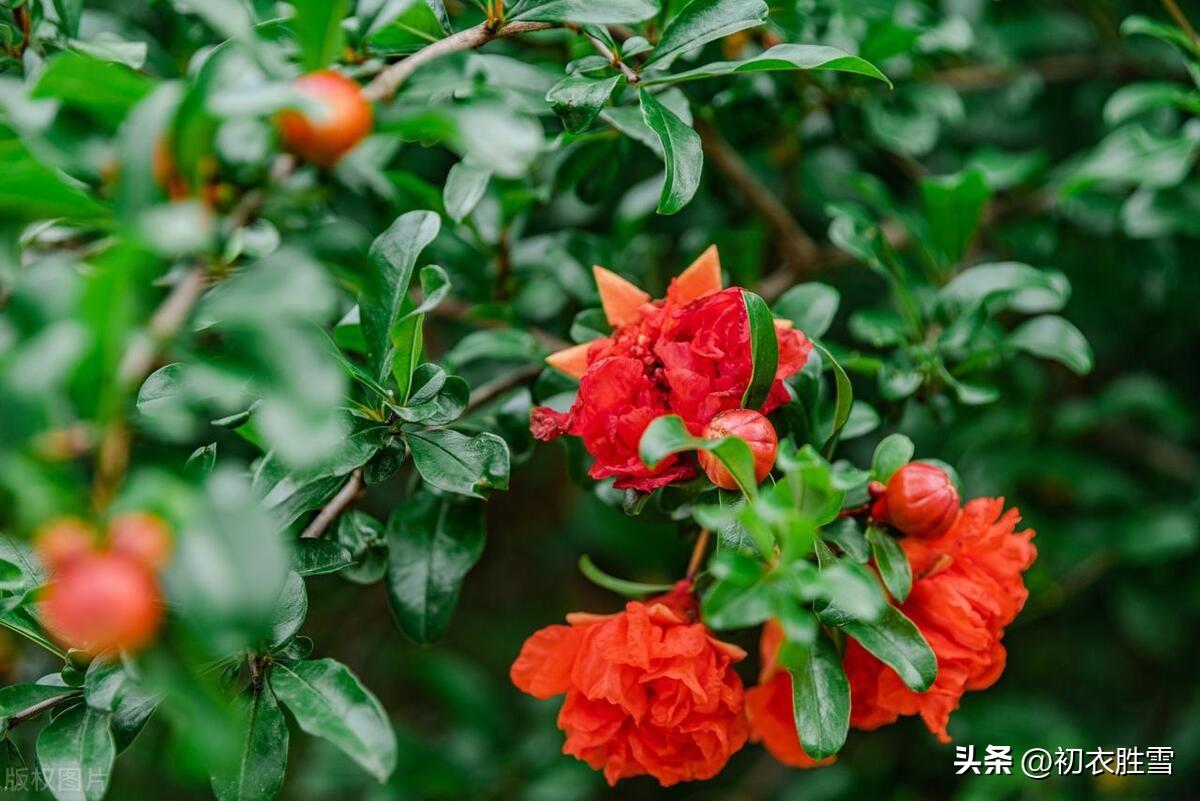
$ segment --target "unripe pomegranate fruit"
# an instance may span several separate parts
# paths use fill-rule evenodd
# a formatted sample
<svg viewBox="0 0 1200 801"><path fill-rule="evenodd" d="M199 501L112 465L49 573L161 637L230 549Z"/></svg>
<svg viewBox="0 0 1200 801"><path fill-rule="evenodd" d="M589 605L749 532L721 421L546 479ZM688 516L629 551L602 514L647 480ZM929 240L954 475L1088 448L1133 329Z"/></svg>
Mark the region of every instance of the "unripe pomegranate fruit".
<svg viewBox="0 0 1200 801"><path fill-rule="evenodd" d="M319 166L330 167L371 132L373 125L373 108L363 95L359 84L338 72L325 70L300 77L295 83L296 88L323 108L323 113L316 117L295 109L286 110L277 117L284 147L304 159Z"/></svg>
<svg viewBox="0 0 1200 801"><path fill-rule="evenodd" d="M162 617L162 607L158 587L151 574L138 563L124 555L110 552L98 552L81 557L66 565L44 590L40 609L43 622L53 638L63 646L96 655L114 649L135 650L149 643L155 635Z"/></svg>
<svg viewBox="0 0 1200 801"><path fill-rule="evenodd" d="M172 548L172 542L170 530L166 522L156 515L142 512L134 512L119 516L113 519L109 526L109 540L111 550L129 557L154 573L164 567L169 559Z"/></svg>
<svg viewBox="0 0 1200 801"><path fill-rule="evenodd" d="M93 551L95 544L95 536L91 527L83 520L71 517L63 517L51 521L39 530L35 539L35 551L43 565L52 573L56 573L68 564Z"/></svg>
<svg viewBox="0 0 1200 801"><path fill-rule="evenodd" d="M960 508L958 491L945 471L933 465L919 462L911 462L898 469L888 481L885 494L880 496L872 510L873 516L890 524L906 535L930 539L943 535L956 520Z"/></svg>
<svg viewBox="0 0 1200 801"><path fill-rule="evenodd" d="M743 440L750 448L754 461L755 482L760 482L769 474L775 462L778 446L777 434L768 419L758 412L747 409L735 409L720 413L713 417L703 431L704 439L719 439L726 436L733 436ZM700 451L698 455L700 465L710 480L721 489L737 489L738 485L731 474L716 456L707 451Z"/></svg>

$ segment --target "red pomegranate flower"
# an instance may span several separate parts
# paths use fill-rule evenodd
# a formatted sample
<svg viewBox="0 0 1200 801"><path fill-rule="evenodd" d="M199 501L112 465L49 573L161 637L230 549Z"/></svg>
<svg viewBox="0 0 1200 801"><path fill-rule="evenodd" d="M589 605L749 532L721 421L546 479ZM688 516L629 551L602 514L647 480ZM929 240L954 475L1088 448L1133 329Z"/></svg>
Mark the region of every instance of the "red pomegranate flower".
<svg viewBox="0 0 1200 801"><path fill-rule="evenodd" d="M946 729L950 714L957 709L964 691L985 689L997 680L1005 667L1006 652L1001 643L1004 628L1014 620L1028 596L1021 575L1037 557L1030 530L1013 533L1020 517L1016 508L1003 512L1003 499L978 499L967 504L952 527L937 539L904 538L901 542L911 564L914 580L910 596L900 608L915 623L929 643L938 661L938 678L926 693L915 693L904 686L897 674L853 641L849 641L843 662L851 685L851 725L870 730L895 721L899 715L919 714L941 743L951 741Z"/></svg>
<svg viewBox="0 0 1200 801"><path fill-rule="evenodd" d="M569 625L551 625L529 637L509 672L513 682L520 690L542 699L566 693L557 723L567 736L563 750L603 772L610 786L623 778L650 774L664 786L713 777L746 742L748 727L743 710L743 684L731 665L746 656L740 648L717 640L706 627L696 621L697 608L690 581L681 581L669 594L644 602L628 602L624 612L611 615L576 613L567 616Z"/></svg>
<svg viewBox="0 0 1200 801"><path fill-rule="evenodd" d="M746 707L751 729L751 739L762 744L781 763L798 768L809 768L830 764L835 760L834 756L818 762L805 753L797 735L793 709L793 691L791 676L779 667L776 660L783 641L782 629L776 621L770 620L764 626L760 646L761 667L758 685L746 690Z"/></svg>
<svg viewBox="0 0 1200 801"><path fill-rule="evenodd" d="M645 292L604 268L594 268L605 314L614 328L613 335L552 354L547 363L581 380L574 406L565 414L545 407L534 409L530 425L535 437L545 442L565 434L580 436L595 461L589 473L594 478L616 477L615 487L647 491L697 475L696 459L689 455L673 456L651 471L642 464L637 451L641 435L652 420L665 414L679 414L693 434L700 435L708 422L718 413L738 408L752 373L749 323L740 288L721 289L719 257L712 246L671 283L664 299L652 302ZM809 357L811 342L784 321L776 321L779 361L770 397L758 411L768 413L789 399L782 380L801 369Z"/></svg>

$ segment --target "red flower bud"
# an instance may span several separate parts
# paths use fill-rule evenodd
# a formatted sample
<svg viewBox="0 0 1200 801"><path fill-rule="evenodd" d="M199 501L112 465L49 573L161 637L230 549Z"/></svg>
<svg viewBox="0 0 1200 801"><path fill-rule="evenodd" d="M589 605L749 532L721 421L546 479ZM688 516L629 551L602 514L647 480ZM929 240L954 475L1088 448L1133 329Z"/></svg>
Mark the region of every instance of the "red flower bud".
<svg viewBox="0 0 1200 801"><path fill-rule="evenodd" d="M705 439L719 439L726 436L732 436L742 439L749 447L754 459L755 482L760 482L769 474L774 464L778 447L777 435L772 425L764 415L750 409L733 409L718 414L708 423L703 432ZM738 485L731 474L715 455L707 451L701 451L698 456L701 467L712 482L722 489L737 489Z"/></svg>
<svg viewBox="0 0 1200 801"><path fill-rule="evenodd" d="M162 616L162 606L157 585L150 573L140 564L121 554L102 552L77 558L60 570L45 590L41 605L41 616L46 628L61 645L94 654L116 649L134 650L150 642L157 630Z"/></svg>
<svg viewBox="0 0 1200 801"><path fill-rule="evenodd" d="M363 97L361 87L354 81L338 72L326 70L304 75L295 82L296 89L324 107L324 113L316 117L292 108L279 114L278 123L283 142L287 149L310 162L323 167L331 167L347 152L370 133L373 127L373 112L371 104Z"/></svg>
<svg viewBox="0 0 1200 801"><path fill-rule="evenodd" d="M940 538L951 526L959 514L959 494L945 471L933 465L919 462L912 462L898 469L888 482L886 494L880 497L873 510L875 517L885 520L905 534L926 539Z"/></svg>

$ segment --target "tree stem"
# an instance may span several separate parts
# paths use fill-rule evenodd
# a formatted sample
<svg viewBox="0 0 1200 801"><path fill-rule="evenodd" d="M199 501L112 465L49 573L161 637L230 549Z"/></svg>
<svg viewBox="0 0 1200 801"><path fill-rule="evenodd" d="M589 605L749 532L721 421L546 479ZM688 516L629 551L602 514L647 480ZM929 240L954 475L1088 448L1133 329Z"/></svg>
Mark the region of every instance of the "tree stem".
<svg viewBox="0 0 1200 801"><path fill-rule="evenodd" d="M303 539L311 539L320 538L332 523L358 499L364 490L363 473L362 468L353 470L348 479L326 506L322 508L313 520L300 536Z"/></svg>
<svg viewBox="0 0 1200 801"><path fill-rule="evenodd" d="M706 529L701 529L697 536L685 575L685 579L693 580L698 573L706 553L708 544L710 537L710 532Z"/></svg>

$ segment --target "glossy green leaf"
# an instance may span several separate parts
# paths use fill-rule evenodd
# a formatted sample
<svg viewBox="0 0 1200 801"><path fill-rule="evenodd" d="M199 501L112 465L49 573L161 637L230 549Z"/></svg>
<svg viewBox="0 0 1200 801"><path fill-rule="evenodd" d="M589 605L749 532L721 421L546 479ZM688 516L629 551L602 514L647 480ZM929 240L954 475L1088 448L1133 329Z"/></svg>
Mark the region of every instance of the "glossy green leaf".
<svg viewBox="0 0 1200 801"><path fill-rule="evenodd" d="M991 191L982 172L977 169L968 169L954 175L924 178L920 183L923 208L929 230L929 239L925 244L940 270L951 270L964 256L980 225Z"/></svg>
<svg viewBox="0 0 1200 801"><path fill-rule="evenodd" d="M382 380L392 368L393 354L396 348L391 334L401 316L416 262L421 252L437 236L440 226L439 216L429 211L412 211L399 216L386 231L375 240L368 255L370 265L359 300L362 328L377 380Z"/></svg>
<svg viewBox="0 0 1200 801"><path fill-rule="evenodd" d="M507 490L509 473L509 450L506 442L496 434L484 432L471 437L446 429L433 429L409 434L407 440L415 466L425 481L443 491L484 499L492 489Z"/></svg>
<svg viewBox="0 0 1200 801"><path fill-rule="evenodd" d="M79 694L79 690L67 687L44 684L13 684L0 688L0 718L8 718L32 706L52 701L56 699L64 700Z"/></svg>
<svg viewBox="0 0 1200 801"><path fill-rule="evenodd" d="M87 111L106 123L114 126L121 121L131 108L151 91L152 84L148 78L123 65L105 61L78 52L68 51L59 54L48 61L32 91L32 97L52 98Z"/></svg>
<svg viewBox="0 0 1200 801"><path fill-rule="evenodd" d="M379 701L346 666L332 659L302 661L294 664L275 663L270 672L270 685L279 701L286 706L302 730L311 735L324 738L339 748L379 781L386 781L395 768L397 753L396 739L390 720Z"/></svg>
<svg viewBox="0 0 1200 801"><path fill-rule="evenodd" d="M679 54L698 47L708 42L765 22L768 14L768 5L761 0L691 0L669 22L647 62L647 66L659 63L669 64Z"/></svg>
<svg viewBox="0 0 1200 801"><path fill-rule="evenodd" d="M649 86L682 82L736 74L770 71L797 70L820 70L853 73L877 79L891 85L890 80L870 62L836 48L822 45L804 45L787 43L775 45L761 54L739 61L713 62L668 75L652 75L643 80L642 85Z"/></svg>
<svg viewBox="0 0 1200 801"><path fill-rule="evenodd" d="M1058 361L1080 376L1091 372L1093 365L1093 354L1090 344L1078 328L1064 318L1053 315L1045 315L1028 320L1011 333L1007 340L1008 346L1043 358Z"/></svg>
<svg viewBox="0 0 1200 801"><path fill-rule="evenodd" d="M831 638L820 633L809 647L786 643L780 655L781 662L787 669L792 681L793 701L793 712L797 733L805 753L814 759L824 759L837 753L844 743L848 733L850 710L850 688L837 648Z"/></svg>
<svg viewBox="0 0 1200 801"><path fill-rule="evenodd" d="M273 691L269 686L263 686L238 699L239 713L245 720L245 731L237 761L230 772L212 776L213 792L219 801L269 801L277 796L283 785L289 746L289 731L284 716Z"/></svg>
<svg viewBox="0 0 1200 801"><path fill-rule="evenodd" d="M666 173L658 205L658 213L663 214L674 214L688 204L698 189L703 166L703 153L699 135L673 112L648 91L643 89L639 91L643 120L659 139L663 150Z"/></svg>
<svg viewBox="0 0 1200 801"><path fill-rule="evenodd" d="M308 600L304 581L297 572L291 572L283 588L274 613L267 642L272 647L278 647L296 634L306 618L308 610Z"/></svg>
<svg viewBox="0 0 1200 801"><path fill-rule="evenodd" d="M420 493L399 507L389 521L387 529L388 563L386 584L391 608L402 630L417 643L428 643L440 639L447 627L457 602L463 579L482 554L486 535L481 502Z"/></svg>
<svg viewBox="0 0 1200 801"><path fill-rule="evenodd" d="M456 222L460 222L469 215L483 197L492 175L491 169L466 160L461 160L449 170L443 190L443 202L448 216Z"/></svg>
<svg viewBox="0 0 1200 801"><path fill-rule="evenodd" d="M742 296L748 319L751 350L752 374L742 398L741 407L758 411L765 403L769 396L776 377L779 356L777 335L771 310L761 297L743 289Z"/></svg>
<svg viewBox="0 0 1200 801"><path fill-rule="evenodd" d="M109 727L110 715L81 704L59 714L38 735L36 748L39 766L49 789L57 801L99 801L104 797L117 750ZM61 780L64 774L81 777L78 783Z"/></svg>
<svg viewBox="0 0 1200 801"><path fill-rule="evenodd" d="M1006 305L1034 293L1042 300L1038 308L1043 311L1052 311L1063 306L1069 295L1069 285L1065 286L1054 273L1037 269L1026 264L1015 262L1002 262L977 265L963 271L941 289L938 294L938 302L945 309L953 313L967 310L977 304L984 303Z"/></svg>
<svg viewBox="0 0 1200 801"><path fill-rule="evenodd" d="M936 679L938 666L936 658L925 639L915 625L895 607L888 606L881 617L872 623L853 619L839 626L868 651L894 670L907 687L916 692L922 692L929 688Z"/></svg>
<svg viewBox="0 0 1200 801"><path fill-rule="evenodd" d="M599 79L581 75L568 75L553 86L546 95L546 100L562 121L565 129L572 133L582 133L588 129L604 107L608 104L614 90L624 78L621 74Z"/></svg>
<svg viewBox="0 0 1200 801"><path fill-rule="evenodd" d="M338 542L328 539L309 539L299 539L294 546L293 568L300 576L318 575L336 572L354 563L354 557L348 549Z"/></svg>
<svg viewBox="0 0 1200 801"><path fill-rule="evenodd" d="M875 564L887 590L898 603L903 603L907 598L912 586L913 577L910 564L907 556L897 539L878 527L870 525L866 532L866 539L870 543Z"/></svg>
<svg viewBox="0 0 1200 801"><path fill-rule="evenodd" d="M607 24L632 23L640 22L653 16L659 11L659 4L653 0L605 0L599 3L592 0L527 0L516 6L510 16L510 20Z"/></svg>
<svg viewBox="0 0 1200 801"><path fill-rule="evenodd" d="M346 16L348 4L347 0L292 0L295 11L293 22L296 38L300 46L303 66L306 71L314 71L325 67L340 57L343 43L342 21Z"/></svg>
<svg viewBox="0 0 1200 801"><path fill-rule="evenodd" d="M806 282L793 287L783 294L775 304L775 315L783 319L789 320L810 340L822 337L828 330L834 319L840 303L840 293L834 288L821 282Z"/></svg>
<svg viewBox="0 0 1200 801"><path fill-rule="evenodd" d="M872 478L877 481L886 484L896 470L911 461L915 451L915 447L911 440L903 434L894 433L881 440L875 449L872 461Z"/></svg>
<svg viewBox="0 0 1200 801"><path fill-rule="evenodd" d="M53 5L59 19L63 24L64 32L72 38L78 35L80 22L84 4L83 0L54 0Z"/></svg>
<svg viewBox="0 0 1200 801"><path fill-rule="evenodd" d="M841 431L848 420L853 400L853 389L850 381L845 371L824 346L818 343L814 343L814 347L822 356L833 372L835 380L835 405L832 423L832 430L822 449L823 455L827 458L831 457Z"/></svg>

